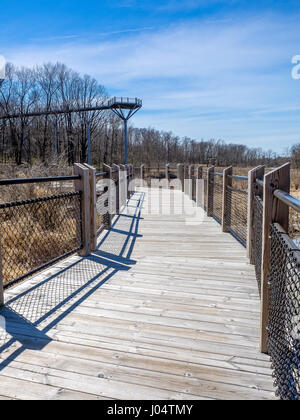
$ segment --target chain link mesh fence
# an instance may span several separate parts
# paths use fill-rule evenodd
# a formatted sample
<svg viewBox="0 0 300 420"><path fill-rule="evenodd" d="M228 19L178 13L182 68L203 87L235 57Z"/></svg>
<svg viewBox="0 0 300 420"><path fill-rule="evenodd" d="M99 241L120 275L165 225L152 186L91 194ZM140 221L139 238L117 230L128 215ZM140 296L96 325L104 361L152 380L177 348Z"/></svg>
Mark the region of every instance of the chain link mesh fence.
<svg viewBox="0 0 300 420"><path fill-rule="evenodd" d="M196 179L197 179L196 175L192 174L191 177L191 182L190 186L191 190L190 196L193 201L196 201Z"/></svg>
<svg viewBox="0 0 300 420"><path fill-rule="evenodd" d="M269 341L269 352L272 362L273 375L275 379L276 393L282 400L300 400L300 275L300 251L289 237L282 230L278 224L271 224L270 230L271 236L271 259L269 281L270 288L269 321L268 329Z"/></svg>
<svg viewBox="0 0 300 420"><path fill-rule="evenodd" d="M113 179L115 186L115 214L119 214L120 210L120 189L119 176L119 172L118 170L113 173Z"/></svg>
<svg viewBox="0 0 300 420"><path fill-rule="evenodd" d="M213 195L212 210L214 218L220 223L222 222L222 209L223 193L223 189L222 178L219 176L215 175L214 179L213 190Z"/></svg>
<svg viewBox="0 0 300 420"><path fill-rule="evenodd" d="M104 178L106 177L102 175L96 178L96 225L97 235L100 235L102 231L110 226L110 217L108 205L109 204L108 197L108 190L107 179Z"/></svg>
<svg viewBox="0 0 300 420"><path fill-rule="evenodd" d="M204 210L207 210L207 201L208 185L208 181L207 172L203 172L203 195L204 195L203 199L204 207L203 205Z"/></svg>
<svg viewBox="0 0 300 420"><path fill-rule="evenodd" d="M300 243L300 213L290 207L289 210L289 235L295 240L299 247Z"/></svg>
<svg viewBox="0 0 300 420"><path fill-rule="evenodd" d="M5 288L29 275L50 264L55 260L68 255L79 250L82 244L81 223L81 196L79 192L76 192L6 203L0 205L0 235L2 270L2 275Z"/></svg>
<svg viewBox="0 0 300 420"><path fill-rule="evenodd" d="M176 167L169 166L169 177L170 181L171 181L177 178L177 167L175 166Z"/></svg>
<svg viewBox="0 0 300 420"><path fill-rule="evenodd" d="M227 185L226 192L226 203L225 220L226 228L235 236L240 240L242 244L246 245L247 239L247 216L248 196L248 192L244 190L231 187Z"/></svg>
<svg viewBox="0 0 300 420"><path fill-rule="evenodd" d="M259 295L261 295L261 275L262 253L262 246L263 224L263 202L260 197L255 195L253 199L253 260L258 287Z"/></svg>
<svg viewBox="0 0 300 420"><path fill-rule="evenodd" d="M7 203L9 202L25 200L46 196L62 194L75 191L74 186L74 180L57 181L53 180L52 182L37 182L25 184L1 185L0 203ZM54 178L60 176L72 176L72 168L63 168L59 166L51 166L47 168L36 165L30 168L23 165L19 167L8 165L0 167L0 180L23 178L45 178L53 176Z"/></svg>
<svg viewBox="0 0 300 420"><path fill-rule="evenodd" d="M127 197L129 197L129 193L128 189L133 178L133 174L129 175L129 171L120 170L113 170L110 178L102 173L96 178L96 223L97 235L99 236L103 229L107 229L110 228L112 219L115 215L119 214L122 207L126 205Z"/></svg>

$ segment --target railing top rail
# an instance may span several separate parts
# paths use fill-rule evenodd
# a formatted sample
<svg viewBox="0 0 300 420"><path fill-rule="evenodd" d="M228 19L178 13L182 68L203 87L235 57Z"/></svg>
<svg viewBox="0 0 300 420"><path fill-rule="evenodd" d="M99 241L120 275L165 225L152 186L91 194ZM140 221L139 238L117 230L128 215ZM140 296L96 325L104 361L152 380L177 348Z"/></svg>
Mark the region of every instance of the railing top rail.
<svg viewBox="0 0 300 420"><path fill-rule="evenodd" d="M14 119L28 117L37 117L41 116L58 115L65 114L86 112L93 111L109 110L110 109L110 105L102 103L97 106L86 107L78 108L67 108L39 111L35 111L27 113L9 114L0 115L0 120L10 119Z"/></svg>
<svg viewBox="0 0 300 420"><path fill-rule="evenodd" d="M10 202L2 203L0 203L0 209L22 206L35 203L44 202L57 199L61 199L71 197L79 196L81 192L70 192L68 193L58 194L54 195L39 197L29 199Z"/></svg>
<svg viewBox="0 0 300 420"><path fill-rule="evenodd" d="M234 175L228 175L229 178L235 179L243 181L248 181L248 176L236 175L232 174Z"/></svg>
<svg viewBox="0 0 300 420"><path fill-rule="evenodd" d="M300 199L299 199L288 193L279 189L278 189L273 192L275 197L279 199L279 200L295 210L295 211L300 212ZM264 186L264 180L258 179L256 179L256 183L261 187L263 188Z"/></svg>
<svg viewBox="0 0 300 420"><path fill-rule="evenodd" d="M108 105L115 104L113 103L129 104L133 104L142 105L142 100L138 98L120 97L113 97L107 101Z"/></svg>
<svg viewBox="0 0 300 420"><path fill-rule="evenodd" d="M278 189L274 191L274 196L277 197L280 201L284 203L298 212L300 212L300 199L297 198L279 189Z"/></svg>
<svg viewBox="0 0 300 420"><path fill-rule="evenodd" d="M264 185L264 180L260 179L256 179L256 182L259 186L263 187Z"/></svg>
<svg viewBox="0 0 300 420"><path fill-rule="evenodd" d="M100 171L96 172L95 176L98 177L108 175L106 174L110 171L108 170L104 170L106 171ZM113 174L119 171L118 169L112 169L111 172Z"/></svg>
<svg viewBox="0 0 300 420"><path fill-rule="evenodd" d="M40 183L52 182L56 182L69 181L76 180L80 179L80 175L74 175L70 176L66 176L50 177L28 178L5 179L0 180L0 186L14 185L19 184Z"/></svg>

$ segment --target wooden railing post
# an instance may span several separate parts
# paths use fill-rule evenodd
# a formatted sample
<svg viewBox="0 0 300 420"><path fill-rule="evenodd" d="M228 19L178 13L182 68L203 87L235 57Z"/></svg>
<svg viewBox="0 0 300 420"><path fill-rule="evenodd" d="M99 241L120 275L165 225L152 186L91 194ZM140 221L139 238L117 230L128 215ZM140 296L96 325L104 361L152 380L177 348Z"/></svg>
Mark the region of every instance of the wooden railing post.
<svg viewBox="0 0 300 420"><path fill-rule="evenodd" d="M277 188L289 193L290 189L290 164L288 163L270 172L264 176L263 203L263 226L262 249L262 261L261 294L261 329L260 346L261 352L266 353L268 352L268 332L267 330L269 322L269 306L270 292L268 283L270 270L271 249L270 228L270 224L274 222L279 223L286 232L288 232L289 224L289 207L275 197L273 193Z"/></svg>
<svg viewBox="0 0 300 420"><path fill-rule="evenodd" d="M213 215L213 202L214 196L213 198L214 190L214 166L213 166L209 168L208 167L207 176L207 201L206 206L207 212L207 216L209 216L209 217Z"/></svg>
<svg viewBox="0 0 300 420"><path fill-rule="evenodd" d="M128 187L128 198L132 197L131 196L132 190L131 191L132 184L131 182L133 178L133 165L131 164L128 165L129 171L129 176L128 180L129 178Z"/></svg>
<svg viewBox="0 0 300 420"><path fill-rule="evenodd" d="M127 163L126 165L124 165L126 173L126 193L127 201L130 197L129 185L130 183L130 167Z"/></svg>
<svg viewBox="0 0 300 420"><path fill-rule="evenodd" d="M131 164L131 181L134 181L135 177L135 168L133 164ZM134 182L131 182L132 189L135 185ZM132 192L134 192L133 189Z"/></svg>
<svg viewBox="0 0 300 420"><path fill-rule="evenodd" d="M197 177L196 182L196 203L197 207L205 206L204 205L204 184L202 178L203 180L203 170L202 166L198 166L197 168L196 177Z"/></svg>
<svg viewBox="0 0 300 420"><path fill-rule="evenodd" d="M140 167L140 178L143 182L144 178L145 170L145 166L143 163Z"/></svg>
<svg viewBox="0 0 300 420"><path fill-rule="evenodd" d="M130 182L134 177L134 168L132 164L129 165L130 171Z"/></svg>
<svg viewBox="0 0 300 420"><path fill-rule="evenodd" d="M81 228L82 248L80 252L79 252L81 256L86 256L90 254L91 250L91 243L90 220L91 216L90 211L91 200L90 189L90 173L88 168L81 164L75 162L74 167L74 175L79 175L80 179L75 181L75 190L81 192ZM81 230L80 229L80 223L77 223L77 229Z"/></svg>
<svg viewBox="0 0 300 420"><path fill-rule="evenodd" d="M194 165L190 164L192 165L189 165L188 170L189 188L188 193L190 199L192 200L193 198L193 175Z"/></svg>
<svg viewBox="0 0 300 420"><path fill-rule="evenodd" d="M116 164L114 164L112 165L115 170L117 170L117 174L116 191L116 214L119 214L120 212L120 166Z"/></svg>
<svg viewBox="0 0 300 420"><path fill-rule="evenodd" d="M169 164L166 164L165 167L165 176L162 183L163 183L163 187L164 189L168 189L169 187L169 181L170 177L169 170Z"/></svg>
<svg viewBox="0 0 300 420"><path fill-rule="evenodd" d="M109 229L111 228L113 215L112 214L112 210L114 205L113 200L114 199L113 195L113 191L111 191L111 185L109 184L107 188L108 200L108 210L106 215L107 219L107 223L106 228ZM103 164L103 168L106 173L105 179L109 180L107 181L112 181L112 169L109 165L105 164Z"/></svg>
<svg viewBox="0 0 300 420"><path fill-rule="evenodd" d="M203 177L203 168L202 166L198 166L197 169L197 179L202 179Z"/></svg>
<svg viewBox="0 0 300 420"><path fill-rule="evenodd" d="M170 179L169 174L170 176L169 171L169 164L166 164L165 167L165 178L167 182L168 183Z"/></svg>
<svg viewBox="0 0 300 420"><path fill-rule="evenodd" d="M134 178L134 165L133 164L129 165L131 166L131 180L135 179Z"/></svg>
<svg viewBox="0 0 300 420"><path fill-rule="evenodd" d="M119 185L121 186L121 198L122 196L121 202L121 206L126 205L127 199L127 190L128 192L127 183L128 185L127 178L127 170L125 165L121 164L120 167L122 172L121 175L122 180L121 183L123 185Z"/></svg>
<svg viewBox="0 0 300 420"><path fill-rule="evenodd" d="M97 215L96 204L97 199L96 198L96 169L88 164L84 164L84 166L89 170L89 174L90 196L90 240L91 252L95 251L97 246L97 228L96 219Z"/></svg>
<svg viewBox="0 0 300 420"><path fill-rule="evenodd" d="M228 193L227 188L228 186L232 187L232 179L231 177L230 179L228 175L232 175L232 174L233 169L231 165L230 167L224 169L223 172L223 187L222 208L222 231L227 233L229 229L226 225L226 216L229 215L230 220L230 216L231 208L228 208L227 201L227 195Z"/></svg>
<svg viewBox="0 0 300 420"><path fill-rule="evenodd" d="M128 167L129 174L128 179L128 198L132 197L131 196L132 191L133 193L133 190L131 189L133 185L132 181L134 177L133 165L131 164L129 164Z"/></svg>
<svg viewBox="0 0 300 420"><path fill-rule="evenodd" d="M189 180L188 175L189 177L188 170L188 165L184 164L183 168L184 170L184 193L188 195L189 193Z"/></svg>
<svg viewBox="0 0 300 420"><path fill-rule="evenodd" d="M183 164L177 164L177 177L180 181L181 183L181 187L183 193L184 191L184 171Z"/></svg>
<svg viewBox="0 0 300 420"><path fill-rule="evenodd" d="M247 218L247 255L251 264L254 264L254 241L253 243L254 233L253 221L254 213L254 195L260 195L262 199L262 194L259 194L259 189L255 179L263 179L265 170L265 166L260 165L253 169L248 172L248 202L247 213L248 211Z"/></svg>

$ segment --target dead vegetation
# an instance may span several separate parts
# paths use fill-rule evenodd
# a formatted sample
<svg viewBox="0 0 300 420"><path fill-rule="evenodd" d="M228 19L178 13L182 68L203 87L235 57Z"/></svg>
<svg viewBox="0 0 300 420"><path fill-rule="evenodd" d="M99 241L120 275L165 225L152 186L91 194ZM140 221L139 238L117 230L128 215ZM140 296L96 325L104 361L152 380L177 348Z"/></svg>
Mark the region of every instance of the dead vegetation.
<svg viewBox="0 0 300 420"><path fill-rule="evenodd" d="M11 281L24 275L33 269L42 265L66 252L70 251L76 247L76 219L72 217L64 218L63 230L59 218L57 223L52 219L45 218L46 212L42 216L37 214L32 216L28 214L20 215L17 213L7 220L0 222L0 228L1 234L0 243L2 251L2 272L4 283ZM0 221L3 216L0 209Z"/></svg>
<svg viewBox="0 0 300 420"><path fill-rule="evenodd" d="M29 207L20 212L21 206L13 209L0 209L0 242L2 262L2 271L4 282L8 282L25 274L29 271L70 250L75 249L78 242L78 216L65 206L56 206L55 209L44 202L31 208ZM8 203L28 199L53 195L74 191L73 182L63 183L38 183L8 186L0 186L0 203ZM26 166L0 165L0 179L19 178L25 178L72 175L72 167L54 165L46 167L42 165ZM300 236L300 215L291 208L290 213L290 233L292 237ZM300 170L292 169L291 174L291 193L300 199ZM247 190L247 181L234 180L233 187ZM152 169L150 177L163 178L166 173L162 170ZM247 175L249 168L235 168L234 173L240 175ZM97 221L97 227L102 226L103 218L99 215ZM215 170L220 172L224 169L220 167ZM172 171L174 177L176 171Z"/></svg>
<svg viewBox="0 0 300 420"><path fill-rule="evenodd" d="M6 186L0 186L0 203L3 203L28 199L65 192L72 191L74 190L73 183L62 182L60 183L35 183ZM72 167L55 165L47 166L41 164L37 164L32 166L24 165L16 166L18 165L6 165L2 164L0 167L0 179L29 178L36 178L72 175Z"/></svg>
<svg viewBox="0 0 300 420"><path fill-rule="evenodd" d="M8 282L25 274L31 270L62 254L75 248L78 241L78 219L68 204L68 199L60 203L54 200L0 209L0 239L2 266L2 272L4 283ZM39 183L5 186L0 186L0 203L8 203L35 198L55 195L74 191L73 183L64 183ZM16 166L0 165L0 179L29 178L71 175L72 168L54 166L48 167L37 165L32 167L24 166Z"/></svg>

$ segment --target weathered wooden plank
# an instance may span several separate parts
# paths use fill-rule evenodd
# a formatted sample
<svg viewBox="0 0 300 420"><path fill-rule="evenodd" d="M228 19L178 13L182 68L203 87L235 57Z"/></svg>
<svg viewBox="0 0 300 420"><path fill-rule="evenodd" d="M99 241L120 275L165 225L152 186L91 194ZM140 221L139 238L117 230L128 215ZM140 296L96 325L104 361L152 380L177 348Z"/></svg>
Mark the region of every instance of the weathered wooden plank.
<svg viewBox="0 0 300 420"><path fill-rule="evenodd" d="M160 194L167 195L167 190L154 191L141 205L139 192L133 197L118 219L114 218L112 231L99 236L105 240L91 258L84 259L74 256L8 291L6 300L15 299L6 315L12 342L1 356L6 363L0 372L0 394L5 398L15 398L9 385L2 393L2 384L16 384L19 399L39 398L42 393L49 399L139 398L212 399L274 399L269 357L258 352L259 332L259 301L253 267L248 263L245 249L229 234L222 233L219 224L199 212L193 220L191 216L142 214L137 226L137 205L146 208L149 200L156 201ZM189 200L185 198L186 208L194 209ZM179 191L174 191L175 200L183 194ZM26 384L29 389L24 392L19 384ZM24 299L17 299L22 292ZM176 204L175 210L182 207Z"/></svg>
<svg viewBox="0 0 300 420"><path fill-rule="evenodd" d="M220 399L224 398L233 399L243 399L247 398L254 399L260 398L265 399L269 399L273 397L272 392L261 388L256 389L251 387L241 387L237 385L203 379L193 375L192 370L188 370L182 375L176 375L152 370L140 369L111 364L107 364L91 361L74 359L55 355L55 356L47 354L44 360L39 359L37 360L30 357L27 363L13 362L11 366L19 371L24 371L25 376L28 371L50 377L55 376L55 382L60 383L56 378L63 379L63 384L66 378L76 384L71 386L90 389L94 384L97 388L97 391L101 389L102 383L117 384L122 384L125 389L128 385L137 390L137 394L133 394L137 399L143 396L140 384L141 382L146 383L149 388L150 395L153 394L153 388L163 395L167 395L166 391L170 393L182 393L182 398L197 397L200 393L207 398L211 397L211 390L214 389L214 399ZM112 396L119 395L119 388L117 385L117 390L112 389L105 392L110 393ZM63 364L65 370L60 370ZM11 369L10 374L14 374ZM82 386L78 386L79 382Z"/></svg>

